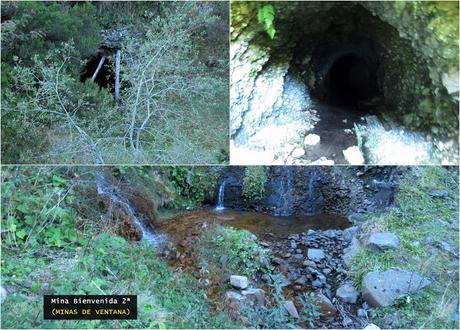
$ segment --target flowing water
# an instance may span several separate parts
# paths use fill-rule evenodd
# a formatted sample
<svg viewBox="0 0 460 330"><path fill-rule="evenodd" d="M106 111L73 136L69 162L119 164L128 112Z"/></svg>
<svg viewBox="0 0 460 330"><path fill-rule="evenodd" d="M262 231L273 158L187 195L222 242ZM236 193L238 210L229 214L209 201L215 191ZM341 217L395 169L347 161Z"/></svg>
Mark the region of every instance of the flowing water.
<svg viewBox="0 0 460 330"><path fill-rule="evenodd" d="M224 203L225 189L225 181L223 181L220 185L218 193L217 204L215 208L216 211L220 211L225 209Z"/></svg>
<svg viewBox="0 0 460 330"><path fill-rule="evenodd" d="M279 200L277 202L275 213L276 216L288 216L292 213L293 185L293 166L286 166L284 171L282 173L280 180Z"/></svg>
<svg viewBox="0 0 460 330"><path fill-rule="evenodd" d="M131 220L136 226L142 234L142 240L145 240L149 244L158 244L165 236L156 234L149 230L141 220L137 217L134 209L128 200L120 196L117 192L117 188L108 182L102 174L96 174L97 193L100 195L104 195L109 197L113 204L117 205L124 210Z"/></svg>

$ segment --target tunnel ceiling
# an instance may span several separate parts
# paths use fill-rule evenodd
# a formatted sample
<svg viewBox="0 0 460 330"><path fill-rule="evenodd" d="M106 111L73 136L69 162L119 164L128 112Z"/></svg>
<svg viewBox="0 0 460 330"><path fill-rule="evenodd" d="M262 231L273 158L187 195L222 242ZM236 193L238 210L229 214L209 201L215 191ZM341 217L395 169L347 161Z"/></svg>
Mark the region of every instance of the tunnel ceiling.
<svg viewBox="0 0 460 330"><path fill-rule="evenodd" d="M290 70L299 75L316 97L323 98L330 97L341 82L334 79L334 72L345 70L344 66L351 65L360 78L352 83L368 88L358 98L382 97L387 111L401 124L434 136L458 139L458 92L450 95L445 86L445 78L458 79L458 4L452 2L440 3L398 2L308 2L272 3L275 10L276 37L271 40L257 21L257 9L264 4L252 2L238 2L232 4L232 94L232 135L238 131L242 122L241 114L248 110L248 104L251 96L247 89L253 89L255 79L270 63L279 62L279 74L285 74Z"/></svg>

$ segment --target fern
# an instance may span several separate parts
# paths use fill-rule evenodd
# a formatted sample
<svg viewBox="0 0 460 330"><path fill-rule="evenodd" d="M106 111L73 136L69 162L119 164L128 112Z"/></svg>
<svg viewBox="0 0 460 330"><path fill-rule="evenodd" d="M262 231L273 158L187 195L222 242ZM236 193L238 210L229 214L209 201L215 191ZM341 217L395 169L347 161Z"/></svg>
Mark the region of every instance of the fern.
<svg viewBox="0 0 460 330"><path fill-rule="evenodd" d="M265 5L258 9L257 17L259 23L263 24L266 32L272 40L274 38L276 31L274 24L275 13L272 5Z"/></svg>

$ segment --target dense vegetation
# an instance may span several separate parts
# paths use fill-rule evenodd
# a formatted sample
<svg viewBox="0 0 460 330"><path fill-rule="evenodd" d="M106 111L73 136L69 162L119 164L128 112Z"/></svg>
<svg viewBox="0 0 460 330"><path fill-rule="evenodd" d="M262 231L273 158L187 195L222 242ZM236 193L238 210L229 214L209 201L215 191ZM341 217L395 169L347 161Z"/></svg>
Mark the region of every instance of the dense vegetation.
<svg viewBox="0 0 460 330"><path fill-rule="evenodd" d="M165 2L111 3L97 2L90 3L66 2L2 2L2 158L5 163L218 163L227 161L228 101L228 75L227 8L225 3ZM107 88L82 76L86 65L102 54L107 57L105 79L109 82ZM116 46L111 46L113 35L120 36L116 43L121 44L121 94L118 103L113 98L113 76Z"/></svg>

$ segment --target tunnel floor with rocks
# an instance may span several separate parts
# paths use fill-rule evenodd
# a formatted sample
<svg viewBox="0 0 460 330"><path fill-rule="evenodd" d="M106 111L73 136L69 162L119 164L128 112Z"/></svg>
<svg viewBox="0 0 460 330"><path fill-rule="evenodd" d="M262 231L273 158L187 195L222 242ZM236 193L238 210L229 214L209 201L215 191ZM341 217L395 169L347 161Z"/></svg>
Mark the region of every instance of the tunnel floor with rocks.
<svg viewBox="0 0 460 330"><path fill-rule="evenodd" d="M232 4L231 69L231 159L233 164L374 164L455 163L458 159L458 81L453 93L451 74L448 67L434 67L425 54L429 51L416 47L419 39L433 40L433 35L422 31L425 16L398 17L398 7L392 3L293 2L288 5L274 3L276 34L274 39L270 38L256 18L260 5L252 3ZM427 49L437 47L434 43L426 45ZM458 72L458 65L451 70ZM459 50L454 48L457 58Z"/></svg>

